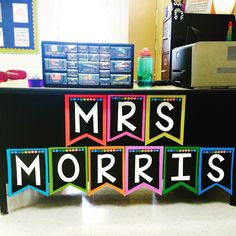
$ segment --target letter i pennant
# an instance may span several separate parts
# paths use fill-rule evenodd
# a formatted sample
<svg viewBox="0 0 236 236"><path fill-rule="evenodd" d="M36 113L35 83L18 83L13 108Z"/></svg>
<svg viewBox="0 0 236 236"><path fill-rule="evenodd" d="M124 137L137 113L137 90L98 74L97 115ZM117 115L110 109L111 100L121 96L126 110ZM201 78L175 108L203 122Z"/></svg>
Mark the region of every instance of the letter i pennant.
<svg viewBox="0 0 236 236"><path fill-rule="evenodd" d="M124 195L124 147L111 146L113 147L89 147L88 151L89 155L88 154L89 162L89 195L93 194L103 188L107 186L111 188Z"/></svg>
<svg viewBox="0 0 236 236"><path fill-rule="evenodd" d="M220 187L228 193L232 195L233 187L233 175L234 153L234 148L200 148L199 171L199 195L207 191L216 186Z"/></svg>
<svg viewBox="0 0 236 236"><path fill-rule="evenodd" d="M44 195L48 196L48 158L47 149L7 149L8 178L8 195L11 196L15 195L27 189L32 189Z"/></svg>
<svg viewBox="0 0 236 236"><path fill-rule="evenodd" d="M198 167L198 159L199 147L165 147L164 166L164 182L163 193L165 194L181 186L182 186L194 193L197 194L197 185L198 177L197 173Z"/></svg>

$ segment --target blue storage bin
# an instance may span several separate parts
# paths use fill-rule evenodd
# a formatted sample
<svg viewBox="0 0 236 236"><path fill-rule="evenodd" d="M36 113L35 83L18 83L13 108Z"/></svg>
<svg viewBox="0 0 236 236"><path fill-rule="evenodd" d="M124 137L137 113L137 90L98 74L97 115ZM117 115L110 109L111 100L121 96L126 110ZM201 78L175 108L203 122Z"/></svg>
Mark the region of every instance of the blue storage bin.
<svg viewBox="0 0 236 236"><path fill-rule="evenodd" d="M94 87L98 88L102 87L119 88L132 88L133 84L134 44L120 44L98 43L82 43L70 42L48 41L42 41L41 50L42 48L42 63L44 86L47 87L72 87L76 88L83 87Z"/></svg>

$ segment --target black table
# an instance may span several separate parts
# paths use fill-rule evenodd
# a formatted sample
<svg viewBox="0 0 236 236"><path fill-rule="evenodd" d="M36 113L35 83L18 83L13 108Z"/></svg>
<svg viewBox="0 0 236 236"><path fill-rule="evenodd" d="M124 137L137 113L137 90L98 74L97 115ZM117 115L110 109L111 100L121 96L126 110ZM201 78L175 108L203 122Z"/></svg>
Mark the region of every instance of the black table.
<svg viewBox="0 0 236 236"><path fill-rule="evenodd" d="M8 212L6 191L7 175L6 148L13 148L31 147L38 148L56 147L61 146L65 147L65 135L64 94L120 94L124 95L128 94L157 95L186 95L185 128L183 145L187 146L216 147L235 147L236 123L235 103L236 99L236 89L194 90L182 89L171 87L161 87L152 89L121 89L117 90L95 89L31 88L0 88L0 122L1 126L0 131L0 151L1 155L0 162L0 195L1 213L5 214ZM157 140L154 144L159 146L162 145L174 145L173 141L165 140ZM230 200L231 205L236 205L236 185L234 180L234 190ZM234 170L234 179L236 178Z"/></svg>

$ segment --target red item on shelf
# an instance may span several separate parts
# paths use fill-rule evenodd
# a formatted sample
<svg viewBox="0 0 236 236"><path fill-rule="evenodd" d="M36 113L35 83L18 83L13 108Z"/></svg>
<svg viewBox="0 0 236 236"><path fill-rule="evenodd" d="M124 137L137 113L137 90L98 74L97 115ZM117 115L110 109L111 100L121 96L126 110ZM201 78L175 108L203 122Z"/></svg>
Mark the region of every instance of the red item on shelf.
<svg viewBox="0 0 236 236"><path fill-rule="evenodd" d="M0 82L6 82L8 80L7 73L5 72L0 71Z"/></svg>
<svg viewBox="0 0 236 236"><path fill-rule="evenodd" d="M8 70L7 72L6 70L7 78L12 80L25 79L27 77L27 73L25 71L21 70Z"/></svg>

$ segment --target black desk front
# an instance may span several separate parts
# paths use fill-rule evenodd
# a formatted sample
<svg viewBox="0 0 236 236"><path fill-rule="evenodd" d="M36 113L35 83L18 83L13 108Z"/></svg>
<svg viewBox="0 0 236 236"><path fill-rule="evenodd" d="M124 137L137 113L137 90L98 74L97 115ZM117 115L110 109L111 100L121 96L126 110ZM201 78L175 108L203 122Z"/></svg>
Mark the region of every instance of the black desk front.
<svg viewBox="0 0 236 236"><path fill-rule="evenodd" d="M162 98L170 98L167 102L172 102L171 98L176 97L181 96L185 101L182 111L184 114L184 125L182 131L182 138L177 140L168 135L153 139L145 137L147 132L145 129L150 128L152 113L157 111L155 110L151 111L147 109L147 103L142 111L150 113L142 123L144 132L138 139L131 135L123 135L123 137L114 139L110 138L105 140L106 146L168 146L181 146L215 147L234 148L236 143L234 138L236 133L236 115L235 110L236 90L232 89L228 90L190 90L171 87L163 87L151 89L135 89L112 90L87 89L85 90L76 89L30 88L0 88L0 121L1 125L0 132L0 151L1 155L0 162L0 187L1 213L7 213L6 183L8 183L6 149L64 147L69 145L66 139L65 104L67 95L78 96L96 96L104 95L107 100L116 97L129 97L130 101L134 101L132 97L139 96L143 97L146 103L157 100L158 96ZM99 143L86 139L71 143L70 146L104 146ZM108 108L107 103L104 112L111 114L117 114L117 111L113 111L111 104ZM168 126L168 120L162 116L163 126ZM234 203L235 185L233 191L232 204ZM132 121L127 118L128 123ZM178 120L175 122L183 124ZM126 113L130 112L129 108Z"/></svg>

